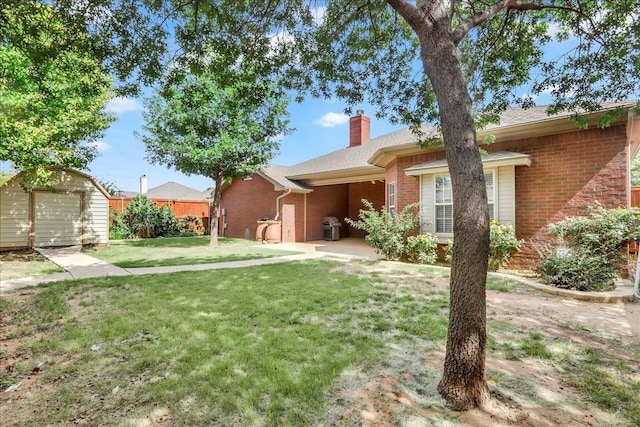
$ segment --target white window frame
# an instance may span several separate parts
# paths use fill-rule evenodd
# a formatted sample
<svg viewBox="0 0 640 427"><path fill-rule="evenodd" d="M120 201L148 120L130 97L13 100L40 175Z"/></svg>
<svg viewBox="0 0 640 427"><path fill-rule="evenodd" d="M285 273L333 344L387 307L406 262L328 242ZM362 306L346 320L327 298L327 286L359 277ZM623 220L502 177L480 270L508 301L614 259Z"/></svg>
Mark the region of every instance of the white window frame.
<svg viewBox="0 0 640 427"><path fill-rule="evenodd" d="M440 174L434 176L434 193L433 197L434 203L434 227L436 234L442 235L453 236L453 204L452 189L450 177L450 174ZM451 205L451 231L438 231L438 207L441 206L446 207ZM443 179L448 178L449 182L449 188L444 188L449 190L450 200L438 202L438 181L439 177Z"/></svg>
<svg viewBox="0 0 640 427"><path fill-rule="evenodd" d="M438 178L445 177L449 177L450 181L450 174L445 173L443 174L435 174L433 177L433 202L434 200L433 221L435 234L439 236L449 237L453 237L453 199L451 194L451 202L438 202L437 191L437 184ZM485 179L485 185L487 181L486 176L491 174L491 190L487 189L487 195L489 207L489 218L491 220L496 218L496 209L497 201L496 194L497 192L496 169L488 169L484 171ZM438 206L451 206L451 231L438 231Z"/></svg>
<svg viewBox="0 0 640 427"><path fill-rule="evenodd" d="M387 195L388 206L387 207L389 214L392 218L395 216L396 200L396 185L395 180L394 182L390 182L387 187L388 194Z"/></svg>

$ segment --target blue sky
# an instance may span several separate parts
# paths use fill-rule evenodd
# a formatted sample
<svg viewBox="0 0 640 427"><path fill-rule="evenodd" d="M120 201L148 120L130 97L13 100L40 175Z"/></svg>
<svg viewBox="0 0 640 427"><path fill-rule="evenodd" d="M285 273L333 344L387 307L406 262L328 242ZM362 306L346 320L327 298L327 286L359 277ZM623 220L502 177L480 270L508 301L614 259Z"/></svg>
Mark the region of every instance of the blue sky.
<svg viewBox="0 0 640 427"><path fill-rule="evenodd" d="M140 175L146 174L150 188L172 181L201 190L213 186L210 179L197 175L188 176L160 165L151 165L145 158L145 149L143 141L134 135L134 131L142 132L143 121L141 100L129 98L118 98L109 102L108 109L117 115L117 119L106 132L104 137L94 142L101 155L90 164L90 173L98 179L115 183L118 188L125 191L138 191ZM280 150L272 162L284 165L291 165L349 146L349 117L343 114L345 105L338 101L310 99L301 104L293 103L289 106L291 125L296 131L280 139ZM352 110L365 109L365 114L371 117L371 136L376 137L400 128L389 124L385 121L375 119L375 108L364 104Z"/></svg>
<svg viewBox="0 0 640 427"><path fill-rule="evenodd" d="M108 104L107 109L115 114L117 119L99 140L91 142L99 149L99 156L90 164L88 172L99 180L113 182L117 188L126 191L139 191L139 179L142 174L147 176L149 189L172 181L200 190L204 190L213 184L209 178L194 175L188 176L160 165L152 165L146 160L144 143L133 132L143 132L142 99L116 98ZM292 165L348 146L349 132L349 118L342 113L346 105L340 101L309 98L300 104L292 102L289 108L291 125L295 131L281 139L279 152L271 162L284 165ZM364 104L352 106L353 110L362 109L371 119L371 137L377 137L401 128L375 118L376 107ZM570 49L574 43L570 41L552 43L546 46L545 53L547 58L557 59L560 54ZM535 99L538 105L547 103L551 100L548 94L543 94ZM9 171L8 162L0 162L0 169ZM519 96L528 93L528 87L523 87Z"/></svg>

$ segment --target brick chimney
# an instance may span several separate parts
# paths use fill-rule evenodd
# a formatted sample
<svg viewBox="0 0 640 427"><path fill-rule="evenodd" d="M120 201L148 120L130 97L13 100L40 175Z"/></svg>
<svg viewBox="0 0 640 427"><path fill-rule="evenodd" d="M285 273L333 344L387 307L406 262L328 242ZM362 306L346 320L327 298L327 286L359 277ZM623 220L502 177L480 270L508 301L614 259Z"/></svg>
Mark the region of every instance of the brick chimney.
<svg viewBox="0 0 640 427"><path fill-rule="evenodd" d="M368 143L370 139L370 118L364 115L364 110L357 110L356 115L350 118L350 142L349 146L352 147L362 145Z"/></svg>

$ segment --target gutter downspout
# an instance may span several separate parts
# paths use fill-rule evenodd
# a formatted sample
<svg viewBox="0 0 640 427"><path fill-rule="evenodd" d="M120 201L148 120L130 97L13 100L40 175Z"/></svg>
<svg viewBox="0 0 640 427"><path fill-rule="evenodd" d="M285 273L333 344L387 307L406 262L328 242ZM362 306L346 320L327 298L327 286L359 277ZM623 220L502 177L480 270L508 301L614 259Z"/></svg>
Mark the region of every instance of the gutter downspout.
<svg viewBox="0 0 640 427"><path fill-rule="evenodd" d="M276 199L276 214L274 218L276 221L279 219L280 212L279 207L279 201L283 198L291 194L292 190L293 189L287 188L283 194L279 195Z"/></svg>

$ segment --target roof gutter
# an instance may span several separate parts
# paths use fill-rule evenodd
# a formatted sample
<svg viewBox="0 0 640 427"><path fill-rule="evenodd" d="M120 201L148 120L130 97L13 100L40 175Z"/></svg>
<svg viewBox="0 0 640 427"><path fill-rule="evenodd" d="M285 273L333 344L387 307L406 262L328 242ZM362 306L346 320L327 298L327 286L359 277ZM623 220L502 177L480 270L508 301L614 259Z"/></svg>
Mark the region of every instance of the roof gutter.
<svg viewBox="0 0 640 427"><path fill-rule="evenodd" d="M496 138L496 141L505 141L535 137L556 133L574 131L580 130L578 126L570 120L571 115L567 114L561 115L549 116L539 120L525 123L519 123L501 126L499 125L483 129L477 130L477 139L480 141L490 135ZM440 150L444 150L444 145L422 149L417 145L417 141L412 141L404 144L385 147L378 150L368 159L368 163L380 167L384 167L396 157ZM591 117L590 126L596 124L596 120L604 113L619 107L629 110L631 106L630 104L610 107L594 112L579 114ZM611 125L624 123L624 117L622 116L618 119L613 121Z"/></svg>
<svg viewBox="0 0 640 427"><path fill-rule="evenodd" d="M280 211L279 210L279 201L283 198L291 194L292 190L293 189L287 188L286 188L283 194L279 195L276 199L276 214L274 220L279 220Z"/></svg>

